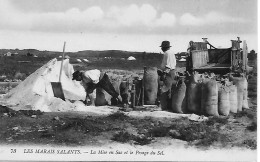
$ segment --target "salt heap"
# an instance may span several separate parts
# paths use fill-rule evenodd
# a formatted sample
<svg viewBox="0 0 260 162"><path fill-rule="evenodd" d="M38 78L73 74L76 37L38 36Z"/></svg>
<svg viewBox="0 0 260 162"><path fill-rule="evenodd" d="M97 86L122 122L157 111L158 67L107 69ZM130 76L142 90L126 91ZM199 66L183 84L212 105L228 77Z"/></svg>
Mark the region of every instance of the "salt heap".
<svg viewBox="0 0 260 162"><path fill-rule="evenodd" d="M60 73L61 61L57 61L57 59L53 59L30 75L22 82L18 86L13 89L4 97L6 101L6 105L8 105L15 110L19 110L23 109L30 110L40 110L45 112L58 111L70 111L77 110L77 106L70 101L75 100L84 100L86 94L84 89L80 83L76 81L72 80L72 74L74 71L73 66L69 63L69 59L64 60L63 64L63 68L61 76L61 82L65 97L67 101L63 101L62 99L54 97L53 90L50 82L58 82Z"/></svg>

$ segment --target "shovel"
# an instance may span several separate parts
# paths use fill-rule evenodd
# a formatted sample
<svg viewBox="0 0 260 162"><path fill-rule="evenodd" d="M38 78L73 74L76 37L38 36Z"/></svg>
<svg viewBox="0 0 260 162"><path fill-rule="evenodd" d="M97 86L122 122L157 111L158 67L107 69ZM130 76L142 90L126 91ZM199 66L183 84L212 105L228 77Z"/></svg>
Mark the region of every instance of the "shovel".
<svg viewBox="0 0 260 162"><path fill-rule="evenodd" d="M66 42L64 42L63 50L62 59L61 65L59 78L59 82L51 82L52 87L54 95L54 97L60 98L61 99L65 101L65 98L61 83L60 80L61 82L61 76L62 72L63 64L65 49Z"/></svg>

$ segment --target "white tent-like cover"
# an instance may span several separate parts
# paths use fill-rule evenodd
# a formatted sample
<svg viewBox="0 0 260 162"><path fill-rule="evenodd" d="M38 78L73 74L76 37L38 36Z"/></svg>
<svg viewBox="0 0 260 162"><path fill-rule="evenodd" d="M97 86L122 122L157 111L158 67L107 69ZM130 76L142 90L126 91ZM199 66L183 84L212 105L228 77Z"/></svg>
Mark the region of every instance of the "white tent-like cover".
<svg viewBox="0 0 260 162"><path fill-rule="evenodd" d="M133 61L131 60L136 60L136 58L132 56L128 57L127 61L128 60Z"/></svg>
<svg viewBox="0 0 260 162"><path fill-rule="evenodd" d="M83 59L84 62L89 62L89 60L87 59Z"/></svg>
<svg viewBox="0 0 260 162"><path fill-rule="evenodd" d="M7 105L14 105L11 107L15 110L25 109L34 110L40 110L45 112L56 111L69 111L77 109L76 105L71 103L70 101L75 100L84 100L86 94L84 89L80 82L74 81L72 79L72 74L74 71L73 66L70 64L68 59L64 60L61 81L62 86L66 100L67 101L63 101L62 99L54 97L53 90L50 82L59 82L59 75L60 71L61 61L57 61L57 59L53 59L30 75L26 79L4 96Z"/></svg>

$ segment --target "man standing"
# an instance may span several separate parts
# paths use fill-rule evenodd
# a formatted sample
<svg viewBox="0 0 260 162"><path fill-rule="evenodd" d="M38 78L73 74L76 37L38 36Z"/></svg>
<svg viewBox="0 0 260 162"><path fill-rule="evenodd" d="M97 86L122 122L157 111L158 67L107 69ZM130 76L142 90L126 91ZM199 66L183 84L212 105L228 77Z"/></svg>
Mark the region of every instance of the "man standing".
<svg viewBox="0 0 260 162"><path fill-rule="evenodd" d="M87 99L89 98L91 102L91 105L95 105L95 94L93 94L94 89L98 88L96 87L101 87L115 99L117 99L120 103L121 101L121 99L118 93L117 93L109 79L108 75L105 73L98 71L100 70L95 69L94 70L80 71L76 71L73 73L73 77L72 80L81 81L82 81L82 84L86 92L86 95L85 104L87 104Z"/></svg>
<svg viewBox="0 0 260 162"><path fill-rule="evenodd" d="M163 84L161 88L161 105L163 110L168 109L167 99L171 98L171 91L172 85L176 83L175 79L175 75L176 61L175 55L171 49L170 51L171 46L169 41L163 41L160 47L164 54L161 65L161 68L163 72L159 74L159 71L158 74L162 76L161 77L163 76Z"/></svg>

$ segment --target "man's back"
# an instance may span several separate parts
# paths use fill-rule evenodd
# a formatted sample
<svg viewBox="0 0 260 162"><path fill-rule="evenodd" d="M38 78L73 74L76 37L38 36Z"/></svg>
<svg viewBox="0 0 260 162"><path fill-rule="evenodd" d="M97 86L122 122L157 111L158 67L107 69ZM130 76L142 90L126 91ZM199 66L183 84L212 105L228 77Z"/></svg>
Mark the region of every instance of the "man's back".
<svg viewBox="0 0 260 162"><path fill-rule="evenodd" d="M168 50L164 52L164 55L161 66L162 69L168 68L171 69L175 69L176 67L176 60L174 52L172 50Z"/></svg>

